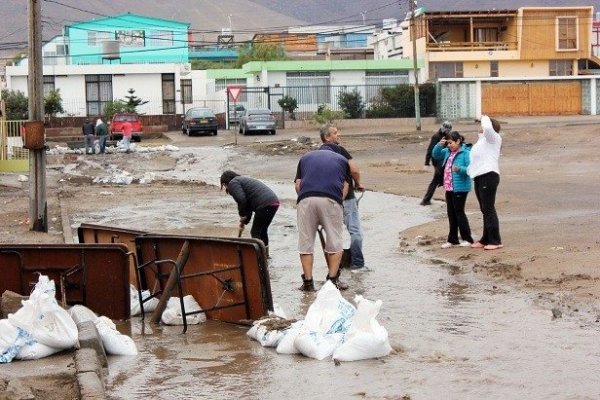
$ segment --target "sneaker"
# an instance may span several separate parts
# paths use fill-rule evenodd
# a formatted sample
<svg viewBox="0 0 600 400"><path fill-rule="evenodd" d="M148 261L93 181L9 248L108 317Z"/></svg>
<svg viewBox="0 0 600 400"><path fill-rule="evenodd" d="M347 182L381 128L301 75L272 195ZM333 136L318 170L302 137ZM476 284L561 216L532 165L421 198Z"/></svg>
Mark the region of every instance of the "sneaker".
<svg viewBox="0 0 600 400"><path fill-rule="evenodd" d="M472 243L462 240L459 244L460 247L471 247Z"/></svg>
<svg viewBox="0 0 600 400"><path fill-rule="evenodd" d="M373 271L370 268L366 266L350 266L349 268L350 272L355 273L360 273Z"/></svg>
<svg viewBox="0 0 600 400"><path fill-rule="evenodd" d="M494 244L489 244L485 246L484 245L484 250L494 250L503 248L503 246L502 244L492 245Z"/></svg>
<svg viewBox="0 0 600 400"><path fill-rule="evenodd" d="M301 275L303 282L303 283L299 288L299 290L309 292L315 292L314 282L313 279L308 279L308 280L304 278L304 274Z"/></svg>
<svg viewBox="0 0 600 400"><path fill-rule="evenodd" d="M485 246L485 245L479 242L476 242L470 245L471 248L484 248Z"/></svg>
<svg viewBox="0 0 600 400"><path fill-rule="evenodd" d="M431 205L431 202L429 201L422 200L419 204L423 206L426 206Z"/></svg>
<svg viewBox="0 0 600 400"><path fill-rule="evenodd" d="M442 250L443 249L447 249L452 247L456 245L449 242L447 242L441 245Z"/></svg>

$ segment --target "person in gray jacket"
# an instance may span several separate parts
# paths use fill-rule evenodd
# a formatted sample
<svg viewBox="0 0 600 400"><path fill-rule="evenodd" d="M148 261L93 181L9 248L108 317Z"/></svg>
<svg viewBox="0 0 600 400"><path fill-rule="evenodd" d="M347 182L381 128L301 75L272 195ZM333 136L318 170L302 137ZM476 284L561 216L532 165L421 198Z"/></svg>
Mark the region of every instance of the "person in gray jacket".
<svg viewBox="0 0 600 400"><path fill-rule="evenodd" d="M279 207L280 202L277 196L268 186L256 179L246 176L242 176L231 170L225 170L220 177L221 189L225 187L226 193L232 196L237 204L240 217L240 232L251 220L254 212L254 221L251 230L251 237L262 240L267 249L267 256L269 243L268 229Z"/></svg>

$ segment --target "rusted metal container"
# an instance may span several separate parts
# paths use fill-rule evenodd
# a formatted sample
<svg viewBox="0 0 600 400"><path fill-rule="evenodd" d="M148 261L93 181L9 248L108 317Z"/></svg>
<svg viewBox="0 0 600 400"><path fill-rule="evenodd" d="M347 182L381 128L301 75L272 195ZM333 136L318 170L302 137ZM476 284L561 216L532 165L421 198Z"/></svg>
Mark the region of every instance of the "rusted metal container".
<svg viewBox="0 0 600 400"><path fill-rule="evenodd" d="M184 243L189 241L189 257L181 269L180 280L181 293L174 291L172 296L192 295L205 313L207 318L237 323L247 323L264 316L273 308L271 289L263 242L255 239L244 239L146 234L135 239L138 256L140 286L158 296L165 286Z"/></svg>
<svg viewBox="0 0 600 400"><path fill-rule="evenodd" d="M78 304L84 305L100 315L119 320L128 319L130 315L129 262L131 257L126 246L119 244L67 244L63 245L49 244L0 244L0 294L7 290L24 295L29 295L38 280L38 274L44 274L55 281L58 301L64 306Z"/></svg>
<svg viewBox="0 0 600 400"><path fill-rule="evenodd" d="M24 123L23 136L23 147L30 150L37 150L44 149L45 145L45 129L43 121L29 121Z"/></svg>
<svg viewBox="0 0 600 400"><path fill-rule="evenodd" d="M94 243L99 244L120 243L126 246L129 251L134 256L129 259L129 281L137 288L136 270L137 262L135 255L137 254L135 240L136 237L146 234L146 232L122 228L84 223L79 226L77 230L79 243Z"/></svg>

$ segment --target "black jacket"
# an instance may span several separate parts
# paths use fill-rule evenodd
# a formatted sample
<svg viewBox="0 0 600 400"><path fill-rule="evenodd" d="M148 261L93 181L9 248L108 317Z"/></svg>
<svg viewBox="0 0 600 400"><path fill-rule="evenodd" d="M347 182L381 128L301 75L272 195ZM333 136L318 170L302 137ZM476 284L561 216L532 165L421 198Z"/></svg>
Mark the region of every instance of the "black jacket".
<svg viewBox="0 0 600 400"><path fill-rule="evenodd" d="M245 176L236 176L228 183L227 188L228 193L232 196L238 205L239 216L246 218L247 222L249 222L254 211L275 204L279 204L279 200L275 193L267 186L263 183L253 178Z"/></svg>
<svg viewBox="0 0 600 400"><path fill-rule="evenodd" d="M439 160L436 160L432 158L432 151L436 144L440 142L441 139L445 136L441 128L431 137L431 138L427 151L425 160L425 164L426 166L430 165L430 163L434 166L439 166L440 164Z"/></svg>
<svg viewBox="0 0 600 400"><path fill-rule="evenodd" d="M82 131L84 135L94 135L95 127L94 128L94 123L90 121L86 122L85 121L82 127Z"/></svg>

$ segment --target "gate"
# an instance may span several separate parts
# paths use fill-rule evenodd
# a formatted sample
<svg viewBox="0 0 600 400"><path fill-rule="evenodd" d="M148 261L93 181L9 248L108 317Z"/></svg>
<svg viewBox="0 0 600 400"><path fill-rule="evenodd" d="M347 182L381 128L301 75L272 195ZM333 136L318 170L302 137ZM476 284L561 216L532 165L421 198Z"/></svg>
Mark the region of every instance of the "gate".
<svg viewBox="0 0 600 400"><path fill-rule="evenodd" d="M230 129L230 124L239 124L239 121L245 109L256 108L267 108L272 110L271 91L269 87L251 87L239 86L239 94L234 102L233 100L226 90L227 104L227 129Z"/></svg>
<svg viewBox="0 0 600 400"><path fill-rule="evenodd" d="M482 84L482 113L489 115L521 116L526 115L576 115L582 113L582 91L581 82L533 82Z"/></svg>
<svg viewBox="0 0 600 400"><path fill-rule="evenodd" d="M0 119L0 171L5 172L24 172L29 170L29 151L23 147L23 141L20 133L23 125L26 121L17 120L11 121Z"/></svg>

